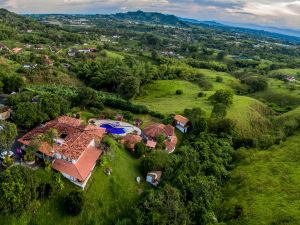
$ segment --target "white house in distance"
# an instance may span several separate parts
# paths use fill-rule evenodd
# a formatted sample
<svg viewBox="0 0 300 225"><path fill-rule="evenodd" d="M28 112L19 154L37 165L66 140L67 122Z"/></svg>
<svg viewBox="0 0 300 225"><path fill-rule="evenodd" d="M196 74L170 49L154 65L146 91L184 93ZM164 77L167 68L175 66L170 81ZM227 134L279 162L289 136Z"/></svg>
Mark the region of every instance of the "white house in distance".
<svg viewBox="0 0 300 225"><path fill-rule="evenodd" d="M65 116L61 116L45 124L34 129L18 140L23 146L22 150L28 146L33 138L46 133L50 130L53 129L57 131L57 136L53 139L55 144L51 146L48 142L43 142L39 144L39 149L35 153L39 158L51 160L52 164L52 168L59 172L73 183L84 189L93 171L97 161L103 152L99 147L101 141L105 133L105 129L92 125L83 125L81 120Z"/></svg>
<svg viewBox="0 0 300 225"><path fill-rule="evenodd" d="M0 103L0 121L2 120L6 120L10 118L11 117L11 113L12 111L10 107L3 105Z"/></svg>
<svg viewBox="0 0 300 225"><path fill-rule="evenodd" d="M180 115L176 115L174 116L175 124L176 128L182 132L183 133L187 133L189 126L189 120L187 118Z"/></svg>

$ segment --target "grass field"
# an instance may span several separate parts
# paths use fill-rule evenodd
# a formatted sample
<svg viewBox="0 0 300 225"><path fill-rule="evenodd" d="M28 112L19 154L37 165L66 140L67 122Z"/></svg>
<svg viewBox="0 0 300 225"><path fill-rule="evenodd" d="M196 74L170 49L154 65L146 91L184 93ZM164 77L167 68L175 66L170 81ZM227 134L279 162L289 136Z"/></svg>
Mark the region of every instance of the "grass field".
<svg viewBox="0 0 300 225"><path fill-rule="evenodd" d="M285 69L281 69L275 70L269 72L269 75L280 74L284 74L290 76L300 76L300 69L296 69L286 68Z"/></svg>
<svg viewBox="0 0 300 225"><path fill-rule="evenodd" d="M240 156L243 156L232 172L232 177L224 191L226 197L224 207L229 211L223 212L227 218L235 214L233 208L238 208L241 213L240 217L236 219L229 219L227 224L234 225L248 224L246 225L269 224L295 225L300 224L300 133L291 137L285 142L266 151L248 150L241 150Z"/></svg>
<svg viewBox="0 0 300 225"><path fill-rule="evenodd" d="M145 86L144 89L144 95L140 96L135 99L136 103L145 105L152 109L152 110L160 112L166 115L173 113L183 114L184 109L189 108L199 107L206 111L207 118L209 117L213 106L208 100L208 97L212 95L215 91L204 91L208 95L199 99L198 94L201 90L198 86L187 81L171 80L159 80ZM267 129L269 122L261 112L267 107L264 104L252 98L243 96L234 96L233 104L228 110L228 118L233 119L236 123L237 130L244 137L251 137L259 135ZM183 94L177 96L175 92L179 89L183 90Z"/></svg>
<svg viewBox="0 0 300 225"><path fill-rule="evenodd" d="M106 50L107 51L105 51L108 57L113 58L124 59L124 56L119 54L115 52Z"/></svg>
<svg viewBox="0 0 300 225"><path fill-rule="evenodd" d="M213 85L213 90L215 91L221 89L232 89L232 86L241 85L239 81L240 80L238 80L229 74L224 72L219 72L206 69L197 69L197 70L199 73L204 75ZM223 82L216 82L216 79L218 76L223 78Z"/></svg>
<svg viewBox="0 0 300 225"><path fill-rule="evenodd" d="M252 95L255 98L268 103L268 104L272 104L273 103L283 108L286 107L294 107L299 105L300 103L300 82L298 81L292 83L286 82L276 79L269 78L268 81L268 89L262 92L258 92Z"/></svg>
<svg viewBox="0 0 300 225"><path fill-rule="evenodd" d="M129 209L136 204L139 195L148 185L143 182L138 185L136 181L136 177L141 175L139 171L139 160L134 158L115 141L108 137L108 141L115 150L115 154L109 156L110 160L106 160L105 166L97 166L91 178L88 188L85 192L86 199L84 208L80 216L72 217L64 215L63 210L60 205L60 201L57 197L44 201L42 201L36 213L33 213L29 210L20 217L15 217L11 216L1 218L1 225L10 224L8 225L16 224L20 225L24 224L51 225L58 224L71 225L94 224L114 224L114 222L119 220L124 215L130 213ZM66 180L66 192L76 188L75 186ZM104 169L108 167L111 167L113 171L111 176L105 176ZM45 174L43 170L40 170L41 176Z"/></svg>
<svg viewBox="0 0 300 225"><path fill-rule="evenodd" d="M206 99L208 98L199 98L197 94L201 91L198 85L193 84L187 81L175 80L159 80L145 86L144 89L143 95L136 98L134 103L142 104L146 105L152 110L160 112L164 114L175 113L182 113L186 107L187 108L200 107L208 112L211 112L212 107ZM181 95L176 95L176 90L181 89L184 93ZM209 92L206 93L210 94Z"/></svg>

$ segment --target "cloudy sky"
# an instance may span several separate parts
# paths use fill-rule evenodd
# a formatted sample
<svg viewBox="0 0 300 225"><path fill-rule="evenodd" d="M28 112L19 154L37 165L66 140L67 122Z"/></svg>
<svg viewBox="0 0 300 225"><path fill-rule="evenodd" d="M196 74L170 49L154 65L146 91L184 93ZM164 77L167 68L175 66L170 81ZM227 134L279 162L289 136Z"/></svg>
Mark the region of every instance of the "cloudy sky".
<svg viewBox="0 0 300 225"><path fill-rule="evenodd" d="M224 22L252 24L267 26L271 26L283 28L288 28L300 30L300 0L0 0L0 7L6 8L17 13L106 13L111 13L129 11L134 11L139 9L147 11L156 11L164 13L173 14L183 17L204 20L212 20Z"/></svg>

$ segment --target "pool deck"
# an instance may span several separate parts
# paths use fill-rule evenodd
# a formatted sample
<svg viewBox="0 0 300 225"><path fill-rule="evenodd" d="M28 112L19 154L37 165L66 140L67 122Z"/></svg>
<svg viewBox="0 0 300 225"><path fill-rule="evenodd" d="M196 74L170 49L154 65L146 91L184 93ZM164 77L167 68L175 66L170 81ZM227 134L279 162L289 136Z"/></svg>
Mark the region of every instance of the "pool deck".
<svg viewBox="0 0 300 225"><path fill-rule="evenodd" d="M100 126L104 124L109 124L115 126L117 127L115 128L124 128L126 132L125 134L117 135L120 136L126 136L128 134L133 133L137 133L137 135L141 135L142 134L141 129L128 123L119 121L111 120L106 120L92 119L88 122L92 124L91 121L95 121L94 122L93 124L99 127Z"/></svg>

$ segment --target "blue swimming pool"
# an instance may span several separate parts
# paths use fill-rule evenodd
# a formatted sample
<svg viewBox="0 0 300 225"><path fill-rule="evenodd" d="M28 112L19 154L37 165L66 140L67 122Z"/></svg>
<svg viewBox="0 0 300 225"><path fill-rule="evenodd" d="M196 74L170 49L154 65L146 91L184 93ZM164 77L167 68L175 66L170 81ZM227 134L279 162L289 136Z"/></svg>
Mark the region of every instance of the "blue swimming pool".
<svg viewBox="0 0 300 225"><path fill-rule="evenodd" d="M104 128L105 128L107 133L113 134L116 135L121 135L126 133L125 129L123 128L119 128L115 127L110 124L103 124L99 127Z"/></svg>

